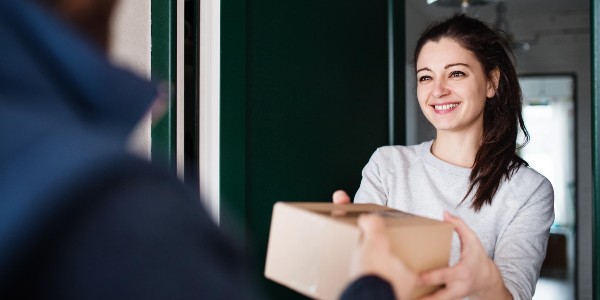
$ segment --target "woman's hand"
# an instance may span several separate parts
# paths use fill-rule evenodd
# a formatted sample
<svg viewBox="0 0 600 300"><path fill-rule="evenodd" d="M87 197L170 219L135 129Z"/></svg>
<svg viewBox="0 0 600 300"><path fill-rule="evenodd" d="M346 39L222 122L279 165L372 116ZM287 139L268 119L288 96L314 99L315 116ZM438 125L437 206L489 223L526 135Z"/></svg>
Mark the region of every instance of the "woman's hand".
<svg viewBox="0 0 600 300"><path fill-rule="evenodd" d="M332 200L334 204L347 204L351 203L351 199L350 196L344 191L342 190L338 190L334 192L332 196Z"/></svg>
<svg viewBox="0 0 600 300"><path fill-rule="evenodd" d="M415 287L417 280L417 274L407 268L403 262L392 253L390 239L387 233L385 223L383 218L379 216L371 214L363 214L358 219L358 223L362 236L358 248L355 250L350 268L351 276L355 278L368 275L375 275L389 282L397 299L407 299Z"/></svg>
<svg viewBox="0 0 600 300"><path fill-rule="evenodd" d="M454 225L461 241L461 254L460 261L454 266L435 270L422 274L419 280L419 284L428 285L435 285L444 284L445 286L433 294L422 299L423 300L454 299L462 299L465 297L472 299L512 299L511 295L505 287L501 274L493 260L488 257L486 252L476 235L461 219L446 212L444 214L444 220Z"/></svg>

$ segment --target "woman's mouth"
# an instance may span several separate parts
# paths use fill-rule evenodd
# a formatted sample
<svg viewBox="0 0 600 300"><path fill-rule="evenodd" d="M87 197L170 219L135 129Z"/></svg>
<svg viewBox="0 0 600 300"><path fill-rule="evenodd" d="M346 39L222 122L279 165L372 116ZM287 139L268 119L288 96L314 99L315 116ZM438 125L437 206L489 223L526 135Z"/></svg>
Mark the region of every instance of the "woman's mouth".
<svg viewBox="0 0 600 300"><path fill-rule="evenodd" d="M440 104L432 105L432 106L437 112L441 112L441 113L450 111L460 105L460 103L450 103L446 104Z"/></svg>

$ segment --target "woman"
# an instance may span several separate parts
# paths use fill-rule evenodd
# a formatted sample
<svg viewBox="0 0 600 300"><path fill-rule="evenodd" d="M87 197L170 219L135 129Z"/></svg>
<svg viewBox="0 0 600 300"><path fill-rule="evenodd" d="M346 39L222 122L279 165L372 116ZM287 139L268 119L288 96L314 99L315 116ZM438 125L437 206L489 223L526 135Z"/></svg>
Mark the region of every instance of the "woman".
<svg viewBox="0 0 600 300"><path fill-rule="evenodd" d="M439 219L443 214L445 219L455 225L461 243L454 238L451 256L451 267L422 274L420 280L422 284L445 284L445 287L427 299L452 299L466 297L489 299L531 299L545 254L550 227L554 218L552 186L546 178L528 167L527 163L515 154L519 126L528 141L528 135L521 116L521 93L515 69L504 39L481 21L462 15L456 15L427 29L417 43L414 55L418 100L423 113L436 130L435 140L412 146L393 146L378 148L364 169L361 185L355 197L355 203L377 203L415 214ZM337 203L350 202L344 192L336 192L333 200Z"/></svg>

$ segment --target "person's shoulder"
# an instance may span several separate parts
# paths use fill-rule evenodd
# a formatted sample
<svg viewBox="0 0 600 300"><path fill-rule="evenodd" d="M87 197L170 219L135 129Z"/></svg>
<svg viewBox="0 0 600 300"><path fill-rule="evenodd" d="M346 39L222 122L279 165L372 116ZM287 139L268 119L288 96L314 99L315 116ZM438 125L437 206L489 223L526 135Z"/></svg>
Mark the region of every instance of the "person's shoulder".
<svg viewBox="0 0 600 300"><path fill-rule="evenodd" d="M511 182L517 182L521 185L533 185L538 186L542 184L547 184L551 186L550 181L543 175L530 166L525 165L521 165L514 173L511 178Z"/></svg>
<svg viewBox="0 0 600 300"><path fill-rule="evenodd" d="M154 163L151 163L145 159L126 153L120 153L110 156L110 155L95 162L79 174L77 179L72 180L69 189L65 191L65 196L69 195L77 200L80 196L91 195L97 195L96 199L103 201L102 199L110 199L119 197L126 198L122 195L127 195L132 196L131 199L144 197L159 198L160 194L169 195L173 199L188 199L193 198L194 193L174 176L167 171L164 167ZM147 191L152 190L161 192L153 194Z"/></svg>
<svg viewBox="0 0 600 300"><path fill-rule="evenodd" d="M539 195L543 195L543 198L553 199L553 188L551 182L543 175L531 167L526 165L522 165L514 172L509 181L511 185L512 185L516 195L521 195L526 199L535 194Z"/></svg>
<svg viewBox="0 0 600 300"><path fill-rule="evenodd" d="M374 155L377 155L381 157L392 158L398 157L409 158L414 158L419 157L421 153L423 148L427 142L415 145L402 146L404 145L395 145L379 147Z"/></svg>
<svg viewBox="0 0 600 300"><path fill-rule="evenodd" d="M426 146L427 142L420 144L407 146L397 145L379 147L371 157L370 162L388 170L396 170L409 168L422 160L422 149Z"/></svg>

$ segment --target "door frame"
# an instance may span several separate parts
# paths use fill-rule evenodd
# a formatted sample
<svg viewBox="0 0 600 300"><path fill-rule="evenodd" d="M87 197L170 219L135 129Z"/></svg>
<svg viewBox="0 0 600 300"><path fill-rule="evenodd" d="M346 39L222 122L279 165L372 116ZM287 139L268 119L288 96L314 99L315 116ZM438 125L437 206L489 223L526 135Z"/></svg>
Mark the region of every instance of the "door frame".
<svg viewBox="0 0 600 300"><path fill-rule="evenodd" d="M600 16L600 1L590 0L590 6L591 50L592 72L591 76L592 88L592 150L593 172L593 212L593 223L592 234L593 240L592 247L593 275L592 273L593 287L593 299L600 299L600 259L599 255L600 247L600 152L600 122L600 55Z"/></svg>

